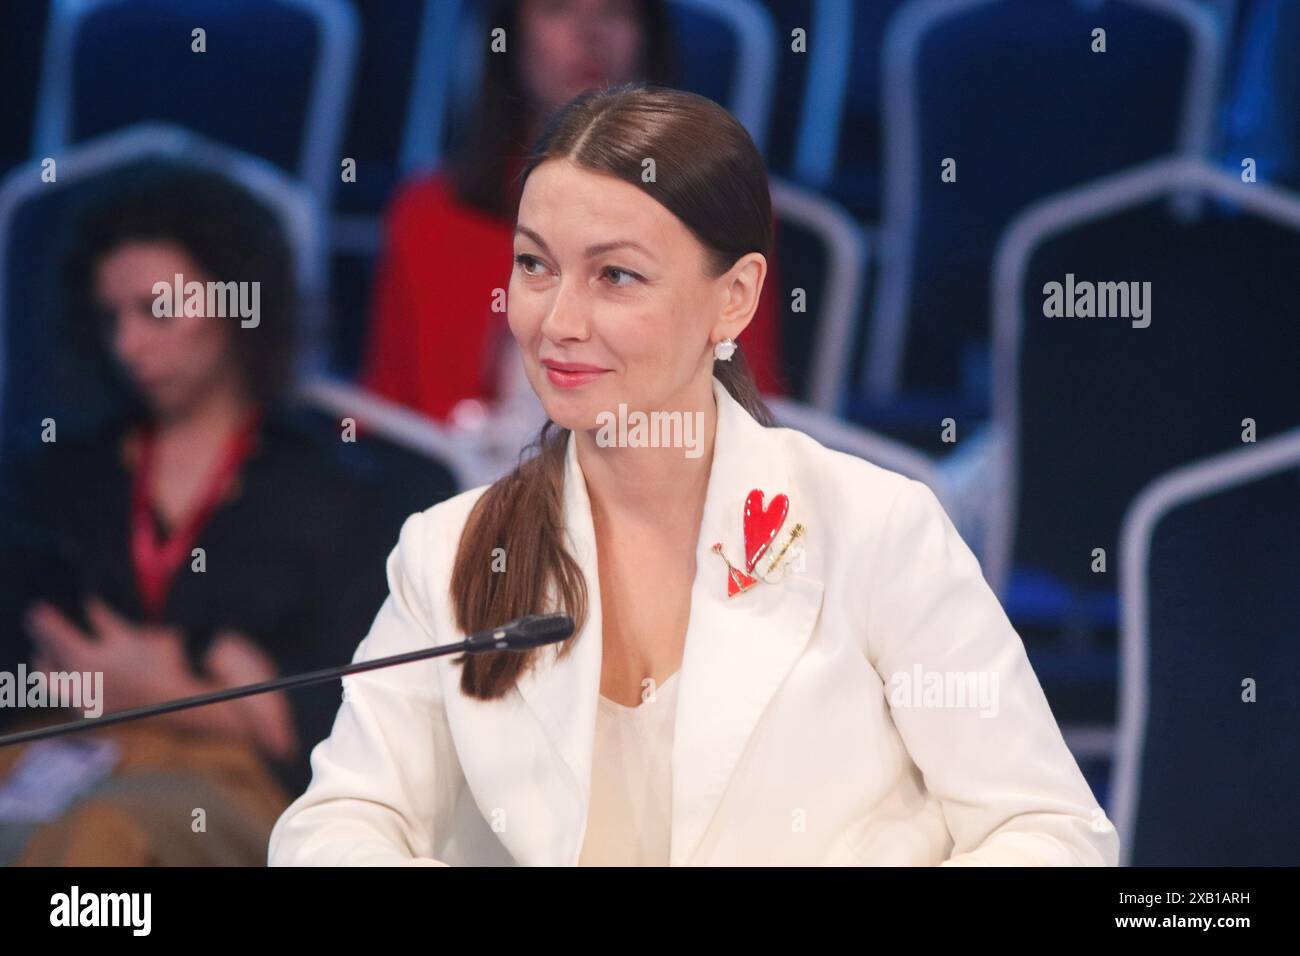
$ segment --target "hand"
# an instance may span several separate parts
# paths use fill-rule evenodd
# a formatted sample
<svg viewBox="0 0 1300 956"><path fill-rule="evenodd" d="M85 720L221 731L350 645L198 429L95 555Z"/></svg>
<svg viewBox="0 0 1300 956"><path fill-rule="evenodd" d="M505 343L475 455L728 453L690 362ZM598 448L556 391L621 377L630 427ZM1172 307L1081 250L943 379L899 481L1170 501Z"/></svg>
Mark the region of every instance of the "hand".
<svg viewBox="0 0 1300 956"><path fill-rule="evenodd" d="M269 656L249 638L239 632L226 630L216 634L204 661L204 669L218 687L233 687L263 682L278 676L277 668ZM297 743L291 711L286 692L280 691L250 696L236 701L243 708L252 737L262 749L274 757L286 759L294 753Z"/></svg>
<svg viewBox="0 0 1300 956"><path fill-rule="evenodd" d="M211 691L264 681L278 676L274 663L253 641L235 631L218 632L204 660L204 674L196 674L186 657L183 636L175 627L132 624L99 599L87 603L87 617L94 630L93 636L84 632L57 609L40 601L29 609L27 624L39 646L33 664L42 671L97 671L104 674L104 712L112 712ZM161 717L181 727L249 740L276 758L288 759L297 747L291 709L285 692L259 695L177 712Z"/></svg>
<svg viewBox="0 0 1300 956"><path fill-rule="evenodd" d="M103 673L105 713L163 701L197 692L198 679L187 659L183 635L175 628L156 625L138 625L121 616L99 598L91 598L85 605L91 633L84 631L57 609L43 602L37 602L28 610L27 625L37 645L36 662L38 669Z"/></svg>

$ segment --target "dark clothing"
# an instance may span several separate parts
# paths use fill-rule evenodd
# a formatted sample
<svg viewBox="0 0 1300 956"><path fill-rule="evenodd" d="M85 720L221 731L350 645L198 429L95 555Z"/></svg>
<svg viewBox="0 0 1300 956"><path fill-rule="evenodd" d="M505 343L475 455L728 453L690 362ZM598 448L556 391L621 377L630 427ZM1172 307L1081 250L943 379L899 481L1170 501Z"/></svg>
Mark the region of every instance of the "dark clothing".
<svg viewBox="0 0 1300 956"><path fill-rule="evenodd" d="M333 422L312 424L309 417L282 412L265 418L258 442L229 494L216 508L194 545L204 550L206 569L197 573L188 555L169 587L161 621L184 632L192 662L198 666L217 631L228 628L246 634L274 660L281 676L348 662L386 596L385 564L407 511L430 506L455 491L449 472L429 463L419 498L395 492L375 462L373 443L343 443ZM131 476L121 452L126 423L118 423L83 440L48 444L35 461L6 468L6 511L0 539L0 668L13 671L21 659L31 663L30 645L20 618L33 599L44 598L79 620L79 600L94 593L133 622L143 620L142 603L134 578L130 547ZM302 749L291 765L274 767L289 791L300 793L309 781L308 752L329 733L342 696L338 681L288 692ZM0 726L26 713L0 711Z"/></svg>

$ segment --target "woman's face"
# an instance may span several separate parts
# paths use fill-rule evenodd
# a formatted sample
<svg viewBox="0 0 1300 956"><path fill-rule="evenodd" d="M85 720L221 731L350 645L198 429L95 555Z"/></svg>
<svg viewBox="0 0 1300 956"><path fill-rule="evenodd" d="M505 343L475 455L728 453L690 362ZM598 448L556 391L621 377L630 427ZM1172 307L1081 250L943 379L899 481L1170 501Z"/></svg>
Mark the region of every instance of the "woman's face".
<svg viewBox="0 0 1300 956"><path fill-rule="evenodd" d="M549 417L565 428L586 430L598 427L601 412L617 414L621 402L631 411L691 411L704 409L710 399L714 344L725 337L737 337L753 316L767 265L759 253L744 255L721 277L706 275L706 249L674 215L639 188L614 177L584 169L564 158L541 163L527 179L521 198L514 242L515 259L508 294L508 319L530 381Z"/></svg>
<svg viewBox="0 0 1300 956"><path fill-rule="evenodd" d="M97 264L94 293L97 305L108 317L106 332L112 353L155 415L165 416L183 411L233 373L229 323L236 320L190 316L156 317L154 284L161 281L174 288L174 276L182 274L184 284L193 281L206 283L209 279L179 246L165 241L128 242L110 251Z"/></svg>
<svg viewBox="0 0 1300 956"><path fill-rule="evenodd" d="M642 70L642 31L639 15L639 4L633 0L523 0L520 11L523 75L521 79L532 102L543 113L549 113L585 90L605 84L618 85L635 79Z"/></svg>

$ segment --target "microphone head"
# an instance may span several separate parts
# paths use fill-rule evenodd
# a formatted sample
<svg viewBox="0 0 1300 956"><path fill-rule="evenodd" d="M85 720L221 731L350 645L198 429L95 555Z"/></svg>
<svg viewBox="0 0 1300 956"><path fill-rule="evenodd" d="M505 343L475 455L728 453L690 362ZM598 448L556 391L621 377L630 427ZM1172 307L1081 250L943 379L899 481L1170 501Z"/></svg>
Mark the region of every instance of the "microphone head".
<svg viewBox="0 0 1300 956"><path fill-rule="evenodd" d="M505 626L506 638L510 649L523 650L547 644L563 641L573 634L575 627L573 619L565 614L547 614L545 615L530 615L511 622Z"/></svg>
<svg viewBox="0 0 1300 956"><path fill-rule="evenodd" d="M506 650L527 650L536 647L565 640L574 633L575 625L571 616L560 614L542 614L522 617L496 628L473 635L467 640L471 651Z"/></svg>

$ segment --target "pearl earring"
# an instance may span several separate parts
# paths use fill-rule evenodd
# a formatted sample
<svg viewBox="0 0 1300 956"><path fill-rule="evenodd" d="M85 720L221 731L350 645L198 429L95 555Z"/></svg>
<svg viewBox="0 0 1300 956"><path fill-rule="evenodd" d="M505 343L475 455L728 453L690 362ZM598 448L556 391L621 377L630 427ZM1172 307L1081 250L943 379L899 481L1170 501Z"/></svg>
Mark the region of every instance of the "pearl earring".
<svg viewBox="0 0 1300 956"><path fill-rule="evenodd" d="M730 361L736 350L737 346L732 338L728 337L721 340L715 344L714 351L715 359L721 361Z"/></svg>

